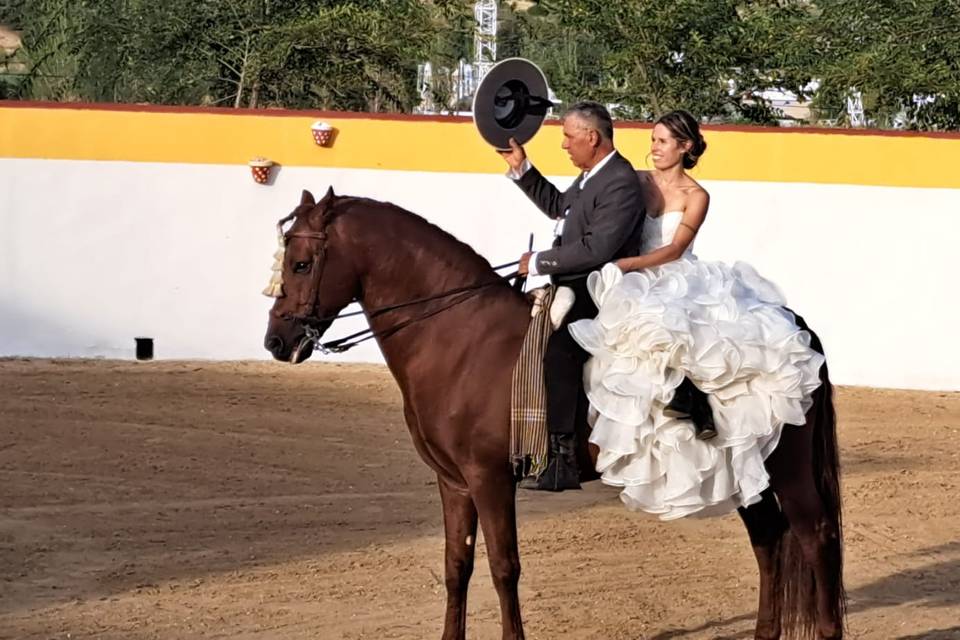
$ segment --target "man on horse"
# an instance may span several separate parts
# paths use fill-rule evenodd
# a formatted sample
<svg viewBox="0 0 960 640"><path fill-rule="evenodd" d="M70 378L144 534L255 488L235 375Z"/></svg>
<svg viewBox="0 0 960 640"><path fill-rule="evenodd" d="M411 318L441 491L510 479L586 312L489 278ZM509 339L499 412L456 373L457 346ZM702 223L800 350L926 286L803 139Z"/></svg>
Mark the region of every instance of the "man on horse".
<svg viewBox="0 0 960 640"><path fill-rule="evenodd" d="M581 173L567 190L561 192L530 163L522 146L511 138L509 150L499 151L510 167L508 175L547 216L559 222L552 249L524 254L520 260L519 275L549 275L553 284L572 288L576 299L561 325L549 338L544 358L544 376L547 399L547 419L549 438L548 465L539 476L524 479L519 486L526 489L556 491L580 488L575 436L578 417L586 416L587 402L582 383L582 370L589 356L573 339L566 327L570 322L595 317L597 310L587 290L587 277L589 273L618 258L638 255L641 244L641 231L645 215L640 181L631 163L618 153L614 146L612 120L606 108L596 102L581 102L572 106L563 117L563 148Z"/></svg>

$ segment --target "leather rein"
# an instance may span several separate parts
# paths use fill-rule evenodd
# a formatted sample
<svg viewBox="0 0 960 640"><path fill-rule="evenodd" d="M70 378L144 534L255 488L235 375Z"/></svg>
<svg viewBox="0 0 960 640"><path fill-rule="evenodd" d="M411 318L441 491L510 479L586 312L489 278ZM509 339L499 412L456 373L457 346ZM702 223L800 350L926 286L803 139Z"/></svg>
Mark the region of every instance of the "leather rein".
<svg viewBox="0 0 960 640"><path fill-rule="evenodd" d="M518 272L514 272L494 281L454 288L437 294L381 307L367 311L357 311L321 317L317 315L318 299L325 262L328 236L325 231L293 231L283 234L286 241L293 237L314 239L319 241L321 249L313 256L311 284L306 293L300 296L298 313L280 316L284 319L302 321L306 333L290 357L295 361L302 350L312 344L323 354L342 353L365 341L376 338L387 337L412 324L431 317L451 308L475 296L482 290L518 276ZM326 325L323 330L338 319L366 314L371 319L392 311L451 298L450 302L437 308L433 308L381 331L375 331L369 328L338 339L321 342L321 326ZM518 261L492 267L496 270L517 265Z"/></svg>

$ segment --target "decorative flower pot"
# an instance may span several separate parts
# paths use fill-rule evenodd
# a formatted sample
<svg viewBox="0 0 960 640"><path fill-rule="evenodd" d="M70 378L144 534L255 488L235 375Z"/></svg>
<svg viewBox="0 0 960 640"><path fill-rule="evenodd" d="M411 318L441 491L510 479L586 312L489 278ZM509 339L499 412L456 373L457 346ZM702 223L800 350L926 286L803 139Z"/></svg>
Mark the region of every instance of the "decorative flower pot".
<svg viewBox="0 0 960 640"><path fill-rule="evenodd" d="M314 140L317 145L325 147L329 146L332 140L334 132L334 128L326 122L318 121L312 125L311 129Z"/></svg>
<svg viewBox="0 0 960 640"><path fill-rule="evenodd" d="M255 182L262 184L267 184L270 178L271 171L275 163L271 160L261 157L253 159L248 163L250 167L252 176Z"/></svg>

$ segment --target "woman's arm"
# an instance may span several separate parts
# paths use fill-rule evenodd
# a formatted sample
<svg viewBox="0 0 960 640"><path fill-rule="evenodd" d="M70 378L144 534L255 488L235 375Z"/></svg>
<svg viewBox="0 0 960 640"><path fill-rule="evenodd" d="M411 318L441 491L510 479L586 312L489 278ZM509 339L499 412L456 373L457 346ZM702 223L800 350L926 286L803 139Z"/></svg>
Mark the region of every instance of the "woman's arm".
<svg viewBox="0 0 960 640"><path fill-rule="evenodd" d="M684 252L693 240L704 220L709 206L709 196L706 191L699 189L690 195L681 221L671 243L644 255L618 259L615 264L624 272L633 271L661 265L679 258Z"/></svg>

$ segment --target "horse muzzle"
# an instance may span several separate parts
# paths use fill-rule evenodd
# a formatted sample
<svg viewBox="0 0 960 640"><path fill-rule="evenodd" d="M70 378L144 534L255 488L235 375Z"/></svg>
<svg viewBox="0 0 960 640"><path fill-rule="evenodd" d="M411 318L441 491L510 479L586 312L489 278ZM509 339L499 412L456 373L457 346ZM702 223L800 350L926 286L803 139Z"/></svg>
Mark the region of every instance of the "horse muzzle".
<svg viewBox="0 0 960 640"><path fill-rule="evenodd" d="M302 363L310 357L316 347L320 347L321 351L325 350L320 341L327 328L332 324L332 320L322 321L317 327L305 323L300 325L300 331L287 342L277 331L269 331L264 341L265 348L278 360L296 364Z"/></svg>
<svg viewBox="0 0 960 640"><path fill-rule="evenodd" d="M308 359L312 354L314 349L314 345L319 341L319 336L316 331L306 326L306 332L297 342L296 346L292 350L288 359L291 364L298 364Z"/></svg>

